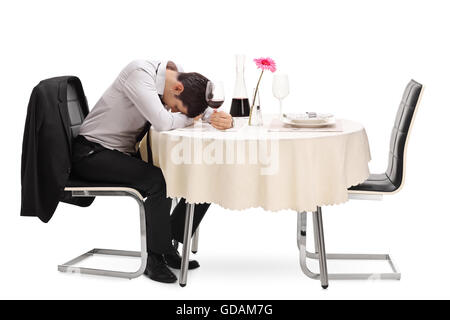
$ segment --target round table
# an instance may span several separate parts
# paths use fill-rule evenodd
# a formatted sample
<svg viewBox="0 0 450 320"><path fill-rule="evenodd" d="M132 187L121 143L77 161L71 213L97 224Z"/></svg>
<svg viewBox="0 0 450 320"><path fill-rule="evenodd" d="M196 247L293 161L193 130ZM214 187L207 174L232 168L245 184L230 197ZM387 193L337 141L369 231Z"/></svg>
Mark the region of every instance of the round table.
<svg viewBox="0 0 450 320"><path fill-rule="evenodd" d="M247 119L236 119L237 125L232 129L225 131L219 131L201 122L196 122L192 127L163 132L158 132L152 129L150 140L153 164L161 168L167 184L167 196L174 198L185 198L187 203L180 279L179 284L184 287L187 282L187 277L194 211L194 203L214 203L228 209L239 210L255 207L260 207L266 210L275 211L290 209L298 212L299 217L303 217L306 211L316 212L315 218L318 226L321 226L321 206L343 203L348 200L347 189L366 180L369 175L370 150L366 133L362 125L348 120L337 120L335 129L297 129L293 131L273 130L273 116L265 116L263 127L250 127L244 124ZM323 244L320 257L321 274L327 274L324 244ZM328 286L327 275L323 280L323 287Z"/></svg>
<svg viewBox="0 0 450 320"><path fill-rule="evenodd" d="M162 169L167 185L167 196L174 198L185 198L188 203L214 203L228 209L237 210L259 207L271 211L276 211L290 209L298 212L313 211L319 206L338 204L348 200L347 189L366 180L369 175L370 150L366 133L362 124L349 120L337 120L337 131L319 131L315 130L290 132L270 131L269 125L262 127L249 127L245 125L240 128L227 131L219 131L206 124L197 124L193 127L163 132L151 131L151 144L153 163ZM265 123L270 123L270 119L265 118Z"/></svg>

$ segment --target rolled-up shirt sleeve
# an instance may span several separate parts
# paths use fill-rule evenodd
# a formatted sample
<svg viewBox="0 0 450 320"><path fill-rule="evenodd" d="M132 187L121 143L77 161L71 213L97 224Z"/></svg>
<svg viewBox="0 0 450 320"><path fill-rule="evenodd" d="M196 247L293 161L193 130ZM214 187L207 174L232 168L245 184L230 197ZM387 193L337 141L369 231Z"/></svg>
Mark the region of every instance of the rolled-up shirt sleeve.
<svg viewBox="0 0 450 320"><path fill-rule="evenodd" d="M207 122L210 123L210 119L212 114L214 113L214 109L210 107L207 107L207 108L204 113L202 119L202 120Z"/></svg>
<svg viewBox="0 0 450 320"><path fill-rule="evenodd" d="M152 76L142 69L137 69L130 74L123 84L123 88L124 92L144 117L151 123L155 130L160 131L165 131L185 127L193 123L193 119L189 118L185 115L181 113L174 113L170 112L165 108L160 99L155 85L155 81Z"/></svg>

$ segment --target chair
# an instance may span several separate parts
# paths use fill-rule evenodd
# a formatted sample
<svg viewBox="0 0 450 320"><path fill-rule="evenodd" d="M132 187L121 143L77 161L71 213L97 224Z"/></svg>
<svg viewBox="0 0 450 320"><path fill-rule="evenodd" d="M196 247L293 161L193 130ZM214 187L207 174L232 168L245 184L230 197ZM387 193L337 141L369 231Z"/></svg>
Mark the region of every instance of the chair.
<svg viewBox="0 0 450 320"><path fill-rule="evenodd" d="M71 176L64 190L66 192L70 192L73 197L114 196L127 196L135 199L139 206L141 251L133 251L102 249L93 249L57 267L60 272L89 274L132 279L138 277L144 273L147 263L147 255L146 232L145 217L144 200L141 194L136 190L125 185L94 183L79 180L75 177ZM141 264L138 270L134 272L129 272L109 270L78 267L74 265L96 254L101 255L105 255L135 257L140 257ZM67 104L70 121L71 135L72 141L78 135L80 126L88 112L88 106L82 88L75 83L69 82L67 88Z"/></svg>
<svg viewBox="0 0 450 320"><path fill-rule="evenodd" d="M328 280L350 280L381 279L400 280L401 276L389 254L326 254L321 208L317 207L317 212L313 212L313 225L315 245L315 253L308 252L306 248L307 232L307 212L298 212L297 235L298 245L300 252L300 263L302 271L310 278L320 280L324 289L328 288ZM385 173L377 174L370 174L369 178L361 184L348 188L349 199L366 200L381 200L383 196L396 193L403 187L405 178L406 156L406 151L411 129L423 91L423 86L412 79L406 87L397 114L391 136L390 145L388 167ZM340 260L386 260L392 268L392 273L369 273L365 274L357 273L328 274L327 267L327 259ZM307 258L319 260L320 273L313 273L307 266Z"/></svg>

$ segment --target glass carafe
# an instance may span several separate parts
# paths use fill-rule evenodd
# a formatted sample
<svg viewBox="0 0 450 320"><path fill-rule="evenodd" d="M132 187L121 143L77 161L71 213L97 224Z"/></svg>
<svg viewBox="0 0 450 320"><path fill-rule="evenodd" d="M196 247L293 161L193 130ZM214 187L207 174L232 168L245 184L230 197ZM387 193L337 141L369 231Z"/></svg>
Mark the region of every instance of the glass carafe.
<svg viewBox="0 0 450 320"><path fill-rule="evenodd" d="M245 55L236 55L236 80L235 84L234 93L231 106L230 111L231 116L236 117L248 117L250 112L250 108L248 96L246 87L244 74L245 68Z"/></svg>

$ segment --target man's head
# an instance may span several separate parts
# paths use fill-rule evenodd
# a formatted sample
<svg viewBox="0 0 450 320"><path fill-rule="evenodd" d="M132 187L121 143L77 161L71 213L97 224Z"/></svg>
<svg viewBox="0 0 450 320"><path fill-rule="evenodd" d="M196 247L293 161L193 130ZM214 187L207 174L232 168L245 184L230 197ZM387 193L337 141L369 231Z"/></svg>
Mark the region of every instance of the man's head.
<svg viewBox="0 0 450 320"><path fill-rule="evenodd" d="M181 112L192 118L202 114L208 106L206 100L205 95L208 79L199 73L180 73L169 63L167 67L165 87L163 97L163 102L169 107L172 112Z"/></svg>

